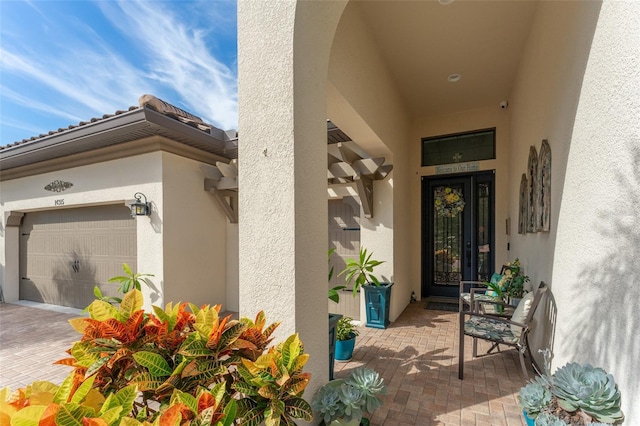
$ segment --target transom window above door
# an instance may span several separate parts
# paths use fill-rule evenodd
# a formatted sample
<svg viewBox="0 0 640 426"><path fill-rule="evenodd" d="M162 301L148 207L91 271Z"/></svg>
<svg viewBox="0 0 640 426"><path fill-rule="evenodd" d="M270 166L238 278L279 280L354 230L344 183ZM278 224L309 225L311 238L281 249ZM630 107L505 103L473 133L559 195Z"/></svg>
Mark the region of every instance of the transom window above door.
<svg viewBox="0 0 640 426"><path fill-rule="evenodd" d="M433 137L422 138L422 166L432 166L446 164L493 159L496 159L495 138L495 128L463 133Z"/></svg>

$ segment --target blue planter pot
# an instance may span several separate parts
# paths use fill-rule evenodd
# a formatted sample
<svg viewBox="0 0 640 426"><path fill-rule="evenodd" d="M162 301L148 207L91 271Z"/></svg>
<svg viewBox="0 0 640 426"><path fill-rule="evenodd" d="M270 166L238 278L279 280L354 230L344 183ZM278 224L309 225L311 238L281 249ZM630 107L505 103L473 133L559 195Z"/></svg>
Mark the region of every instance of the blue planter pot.
<svg viewBox="0 0 640 426"><path fill-rule="evenodd" d="M339 320L343 315L340 314L329 314L329 380L334 380L334 364L335 356L336 334L336 327Z"/></svg>
<svg viewBox="0 0 640 426"><path fill-rule="evenodd" d="M351 359L353 354L354 349L355 345L356 337L352 332L350 339L346 340L337 340L336 342L335 355L335 359L341 361L347 361Z"/></svg>
<svg viewBox="0 0 640 426"><path fill-rule="evenodd" d="M535 420L531 418L527 415L525 411L523 411L523 415L526 422L527 426L534 426L535 424Z"/></svg>
<svg viewBox="0 0 640 426"><path fill-rule="evenodd" d="M384 329L390 324L389 317L391 288L394 283L381 283L381 285L377 286L370 284L363 286L365 294L367 327Z"/></svg>

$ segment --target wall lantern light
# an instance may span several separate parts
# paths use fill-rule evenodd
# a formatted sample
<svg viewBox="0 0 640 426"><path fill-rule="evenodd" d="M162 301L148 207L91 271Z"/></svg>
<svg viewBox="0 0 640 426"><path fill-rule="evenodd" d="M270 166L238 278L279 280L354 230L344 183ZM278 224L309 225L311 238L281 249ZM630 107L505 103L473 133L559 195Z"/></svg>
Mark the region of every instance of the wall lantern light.
<svg viewBox="0 0 640 426"><path fill-rule="evenodd" d="M131 203L130 207L131 211L131 217L142 216L149 216L151 213L151 203L147 202L147 197L143 194L138 192L134 194L135 201ZM144 202L141 200L144 196Z"/></svg>

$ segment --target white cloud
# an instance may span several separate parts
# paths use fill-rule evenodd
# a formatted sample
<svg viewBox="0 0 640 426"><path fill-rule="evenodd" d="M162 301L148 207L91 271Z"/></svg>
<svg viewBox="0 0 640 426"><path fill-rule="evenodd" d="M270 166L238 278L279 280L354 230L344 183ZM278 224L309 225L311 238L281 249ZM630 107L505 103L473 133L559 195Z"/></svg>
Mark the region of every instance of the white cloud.
<svg viewBox="0 0 640 426"><path fill-rule="evenodd" d="M0 86L2 96L18 105L21 105L32 110L44 112L44 113L57 116L69 120L72 124L87 119L87 117L83 117L72 114L63 109L56 108L49 103L40 102L16 92L5 86ZM20 124L20 128L27 130L34 129L31 125L27 128Z"/></svg>
<svg viewBox="0 0 640 426"><path fill-rule="evenodd" d="M184 108L226 130L237 126L237 76L235 72L212 55L204 39L205 29L191 28L185 24L174 14L162 7L163 3L153 2L120 2L116 4L125 16L119 16L114 3L102 2L101 7L114 25L118 26L123 33L135 38L142 51L146 51L150 70L149 77L171 88L179 94Z"/></svg>
<svg viewBox="0 0 640 426"><path fill-rule="evenodd" d="M27 1L27 6L34 11L33 15L21 13L30 19L31 31L24 31L24 24L10 31L7 25L3 26L0 50L0 71L3 75L2 100L23 107L26 114L2 117L5 123L12 121L11 127L31 131L38 126L25 126L29 109L42 118L42 126L63 127L137 104L138 97L146 93L155 95L201 117L206 121L224 129L237 127L237 74L235 70L235 47L227 44L235 42L235 4L231 2L112 2L78 3L78 8L44 8L51 4ZM86 13L93 13L96 6L108 21L85 20ZM234 62L230 67L223 62ZM113 32L116 27L122 33Z"/></svg>
<svg viewBox="0 0 640 426"><path fill-rule="evenodd" d="M96 52L95 48L79 45L75 45L73 51L59 52L59 57L27 55L22 55L0 48L0 69L16 74L22 78L34 80L59 94L57 101L51 103L52 108L57 108L59 103L65 103L70 109L66 112L71 116L80 116L88 119L87 115L100 115L128 107L140 94L140 87L147 86L136 69L113 52L107 51Z"/></svg>

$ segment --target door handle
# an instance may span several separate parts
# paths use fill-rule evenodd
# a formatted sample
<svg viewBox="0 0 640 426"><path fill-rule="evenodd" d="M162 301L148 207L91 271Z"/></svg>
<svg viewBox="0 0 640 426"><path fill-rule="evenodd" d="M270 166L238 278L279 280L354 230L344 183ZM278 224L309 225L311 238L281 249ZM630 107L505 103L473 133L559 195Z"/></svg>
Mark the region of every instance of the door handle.
<svg viewBox="0 0 640 426"><path fill-rule="evenodd" d="M472 242L468 241L466 243L466 267L469 268L471 267L471 243Z"/></svg>

